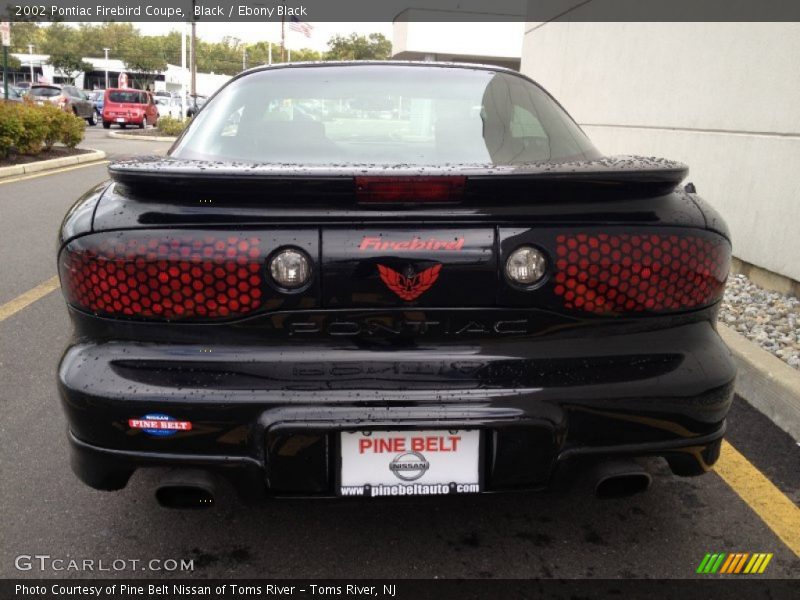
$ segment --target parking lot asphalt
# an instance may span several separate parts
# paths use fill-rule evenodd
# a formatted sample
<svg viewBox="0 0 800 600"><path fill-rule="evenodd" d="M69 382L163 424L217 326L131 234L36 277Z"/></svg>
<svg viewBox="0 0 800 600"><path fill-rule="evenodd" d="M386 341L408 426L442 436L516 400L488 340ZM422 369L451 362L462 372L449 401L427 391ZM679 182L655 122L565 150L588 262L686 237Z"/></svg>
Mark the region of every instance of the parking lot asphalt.
<svg viewBox="0 0 800 600"><path fill-rule="evenodd" d="M0 319L0 517L0 577L84 577L135 576L373 578L441 577L692 578L706 552L775 553L763 577L797 578L800 557L735 489L716 473L689 479L675 478L659 460L647 461L655 482L648 493L628 499L598 501L579 488L556 492L447 498L310 501L273 501L257 506L244 506L228 491L207 511L173 511L159 508L152 495L158 472L138 471L125 490L109 494L84 487L69 471L65 421L55 388L55 368L72 329L59 290L55 290ZM61 218L79 193L105 178L104 163L42 176L0 183L0 251L0 306L55 276L55 239ZM795 506L800 498L800 448L791 438L738 398L729 418L728 441ZM15 558L36 554L65 559L140 560L136 567L114 572L16 570ZM111 159L142 152L164 152L169 144L111 139L100 127L90 130L85 146L106 150ZM140 571L150 559L194 560L194 572Z"/></svg>

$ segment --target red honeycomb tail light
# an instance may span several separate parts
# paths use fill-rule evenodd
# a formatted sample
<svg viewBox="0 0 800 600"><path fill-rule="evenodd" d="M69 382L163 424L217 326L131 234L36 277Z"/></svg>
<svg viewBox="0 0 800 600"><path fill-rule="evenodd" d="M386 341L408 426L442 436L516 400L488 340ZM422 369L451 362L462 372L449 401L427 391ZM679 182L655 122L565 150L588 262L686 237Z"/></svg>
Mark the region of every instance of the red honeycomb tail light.
<svg viewBox="0 0 800 600"><path fill-rule="evenodd" d="M164 233L160 232L121 232L113 234L87 236L70 242L61 254L60 273L63 290L68 302L77 307L100 315L137 317L164 320L180 320L198 318L228 318L246 315L261 307L266 252L261 239L254 235L199 232Z"/></svg>
<svg viewBox="0 0 800 600"><path fill-rule="evenodd" d="M563 298L565 307L597 314L610 314L645 311L652 312L669 312L697 308L714 303L721 297L730 265L731 249L728 241L714 234L663 234L603 233L595 234L582 233L574 235L561 235L557 236L554 284L554 294Z"/></svg>

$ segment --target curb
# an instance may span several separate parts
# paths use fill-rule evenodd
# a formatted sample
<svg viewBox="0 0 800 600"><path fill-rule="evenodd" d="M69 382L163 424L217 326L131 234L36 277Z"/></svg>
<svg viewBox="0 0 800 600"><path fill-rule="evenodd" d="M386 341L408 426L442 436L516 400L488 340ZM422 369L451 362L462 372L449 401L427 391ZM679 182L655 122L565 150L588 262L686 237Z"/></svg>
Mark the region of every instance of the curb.
<svg viewBox="0 0 800 600"><path fill-rule="evenodd" d="M108 135L112 138L145 141L162 142L174 142L178 137L166 136L150 136L131 134L127 134L113 131L109 131Z"/></svg>
<svg viewBox="0 0 800 600"><path fill-rule="evenodd" d="M796 370L729 327L719 323L718 332L731 351L739 369L736 384L736 393L800 443L800 371Z"/></svg>
<svg viewBox="0 0 800 600"><path fill-rule="evenodd" d="M10 177L50 170L66 166L94 162L102 160L106 157L106 152L98 150L93 150L90 152L78 155L34 162L20 165L0 168L0 180Z"/></svg>

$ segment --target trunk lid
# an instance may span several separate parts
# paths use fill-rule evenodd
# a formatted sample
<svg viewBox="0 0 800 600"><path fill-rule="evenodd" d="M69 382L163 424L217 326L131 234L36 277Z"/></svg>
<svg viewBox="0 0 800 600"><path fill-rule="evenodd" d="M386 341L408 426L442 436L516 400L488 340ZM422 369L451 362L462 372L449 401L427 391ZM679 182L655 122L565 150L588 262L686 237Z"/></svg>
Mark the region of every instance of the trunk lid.
<svg viewBox="0 0 800 600"><path fill-rule="evenodd" d="M430 307L451 306L456 292L459 306L494 306L497 283L495 228L387 227L375 226L370 228L322 229L322 274L323 306L332 308L365 307L396 307L421 302Z"/></svg>

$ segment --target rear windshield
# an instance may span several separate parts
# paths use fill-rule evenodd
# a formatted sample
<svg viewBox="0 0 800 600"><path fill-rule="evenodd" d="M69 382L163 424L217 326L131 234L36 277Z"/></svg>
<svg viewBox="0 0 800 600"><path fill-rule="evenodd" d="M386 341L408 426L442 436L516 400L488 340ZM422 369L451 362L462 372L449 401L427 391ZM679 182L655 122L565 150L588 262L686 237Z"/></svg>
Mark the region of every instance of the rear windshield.
<svg viewBox="0 0 800 600"><path fill-rule="evenodd" d="M52 87L33 87L29 92L31 96L42 97L54 97L59 95L63 92L60 88Z"/></svg>
<svg viewBox="0 0 800 600"><path fill-rule="evenodd" d="M231 83L208 103L172 152L173 157L204 160L233 160L259 163L432 165L465 164L505 165L596 158L600 155L574 121L538 86L516 75L479 69L374 65L284 68L251 73Z"/></svg>
<svg viewBox="0 0 800 600"><path fill-rule="evenodd" d="M147 104L148 102L146 93L134 91L110 91L108 95L109 102L119 103Z"/></svg>

